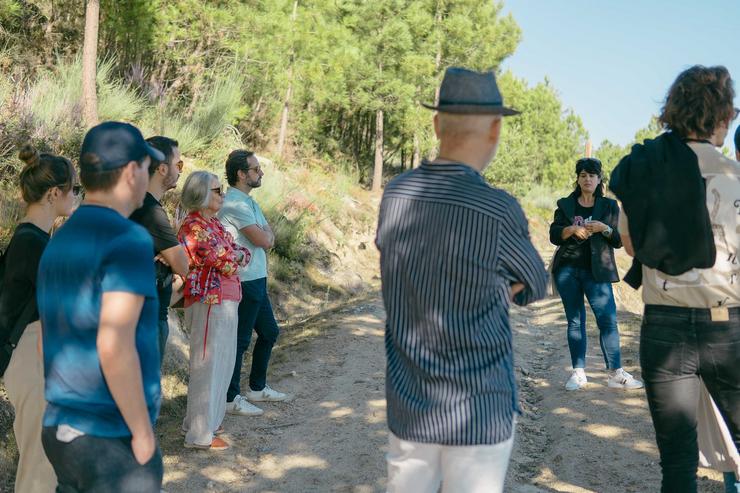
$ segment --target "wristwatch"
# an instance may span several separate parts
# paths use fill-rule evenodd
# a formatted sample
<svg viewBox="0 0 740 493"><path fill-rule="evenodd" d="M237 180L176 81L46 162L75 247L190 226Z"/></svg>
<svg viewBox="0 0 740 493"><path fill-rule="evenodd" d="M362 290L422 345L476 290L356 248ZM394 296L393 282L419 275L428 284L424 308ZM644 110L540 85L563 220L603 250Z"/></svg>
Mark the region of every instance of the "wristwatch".
<svg viewBox="0 0 740 493"><path fill-rule="evenodd" d="M613 229L609 226L607 225L605 230L603 232L602 230L602 235L606 236L604 237L609 237L612 235L613 231Z"/></svg>

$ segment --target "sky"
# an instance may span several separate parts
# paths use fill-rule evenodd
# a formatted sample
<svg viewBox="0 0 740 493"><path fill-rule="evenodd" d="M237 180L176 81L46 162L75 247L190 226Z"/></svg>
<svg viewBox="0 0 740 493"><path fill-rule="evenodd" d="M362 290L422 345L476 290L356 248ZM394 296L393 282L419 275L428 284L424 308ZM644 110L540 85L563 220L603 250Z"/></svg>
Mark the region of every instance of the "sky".
<svg viewBox="0 0 740 493"><path fill-rule="evenodd" d="M595 148L605 139L621 145L631 142L636 131L646 126L653 114L657 115L670 85L681 71L695 64L726 66L735 80L735 91L740 94L740 0L504 0L503 13L512 15L522 30L522 41L515 52L502 66L533 85L548 78L565 105L581 117ZM725 144L729 149L735 149L731 138L739 121L734 121ZM736 96L735 106L740 106L740 97Z"/></svg>

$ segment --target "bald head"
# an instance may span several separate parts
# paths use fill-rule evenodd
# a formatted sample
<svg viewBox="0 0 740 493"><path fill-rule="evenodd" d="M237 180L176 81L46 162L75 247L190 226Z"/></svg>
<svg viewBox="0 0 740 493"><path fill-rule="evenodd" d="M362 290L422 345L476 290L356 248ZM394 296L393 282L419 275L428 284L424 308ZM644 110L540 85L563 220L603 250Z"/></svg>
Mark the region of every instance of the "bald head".
<svg viewBox="0 0 740 493"><path fill-rule="evenodd" d="M492 125L496 121L501 119L501 115L475 115L465 114L437 113L435 120L437 134L440 140L451 139L455 140L462 139L466 140L469 139L484 138L490 134Z"/></svg>
<svg viewBox="0 0 740 493"><path fill-rule="evenodd" d="M495 155L499 141L502 122L501 115L487 115L455 114L439 112L434 117L435 132L440 142L440 157L464 162L473 166L481 172L488 165Z"/></svg>

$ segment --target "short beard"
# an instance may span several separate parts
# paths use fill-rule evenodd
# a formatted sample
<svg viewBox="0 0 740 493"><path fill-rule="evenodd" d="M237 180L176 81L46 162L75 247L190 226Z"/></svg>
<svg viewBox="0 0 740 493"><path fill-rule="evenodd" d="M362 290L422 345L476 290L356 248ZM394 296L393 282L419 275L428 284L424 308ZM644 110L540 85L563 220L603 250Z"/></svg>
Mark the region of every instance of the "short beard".
<svg viewBox="0 0 740 493"><path fill-rule="evenodd" d="M247 182L247 185L251 188L257 188L261 187L261 180L256 180L258 181Z"/></svg>

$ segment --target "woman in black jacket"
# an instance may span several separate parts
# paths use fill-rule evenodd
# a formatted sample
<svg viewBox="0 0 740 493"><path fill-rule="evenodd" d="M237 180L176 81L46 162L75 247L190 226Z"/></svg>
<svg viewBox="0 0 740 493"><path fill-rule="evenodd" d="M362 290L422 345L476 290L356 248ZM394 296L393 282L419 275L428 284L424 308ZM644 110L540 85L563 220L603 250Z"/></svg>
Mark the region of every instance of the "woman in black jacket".
<svg viewBox="0 0 740 493"><path fill-rule="evenodd" d="M558 201L553 222L550 227L550 241L558 246L552 264L553 280L562 300L568 324L567 337L572 361L573 371L565 386L567 390L575 390L586 384L585 361L587 348L586 319L584 300L585 294L594 313L600 333L600 345L609 373L608 386L615 388L640 388L644 385L622 369L615 303L611 283L619 281L613 250L622 246L618 229L619 208L615 200L604 197L601 162L594 158L583 158L576 162L577 181L574 192Z"/></svg>

